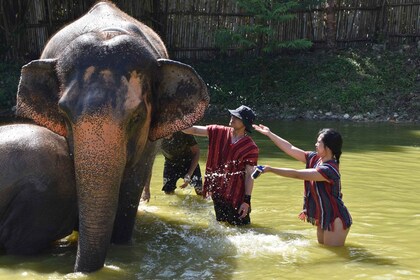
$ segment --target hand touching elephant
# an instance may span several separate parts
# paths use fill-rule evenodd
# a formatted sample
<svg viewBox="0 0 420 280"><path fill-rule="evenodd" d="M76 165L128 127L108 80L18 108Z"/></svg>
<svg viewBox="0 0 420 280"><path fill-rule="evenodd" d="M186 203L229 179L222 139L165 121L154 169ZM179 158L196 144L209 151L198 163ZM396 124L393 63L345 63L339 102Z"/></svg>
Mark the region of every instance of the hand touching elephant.
<svg viewBox="0 0 420 280"><path fill-rule="evenodd" d="M26 124L0 126L0 168L1 172L0 181L0 248L4 248L7 253L16 254L33 254L50 246L52 241L62 238L70 234L77 224L77 202L73 163L69 155L68 146L64 137L58 135L43 127Z"/></svg>
<svg viewBox="0 0 420 280"><path fill-rule="evenodd" d="M17 97L17 115L32 119L37 123L67 138L74 161L75 175L79 208L79 239L75 271L90 272L103 267L109 242L120 243L130 241L138 206L143 187L148 183L155 155L155 140L190 126L202 117L209 101L206 85L199 76L190 66L168 59L166 48L156 33L146 26L121 11L109 2L100 2L81 18L62 29L50 39L39 60L33 61L23 67Z"/></svg>

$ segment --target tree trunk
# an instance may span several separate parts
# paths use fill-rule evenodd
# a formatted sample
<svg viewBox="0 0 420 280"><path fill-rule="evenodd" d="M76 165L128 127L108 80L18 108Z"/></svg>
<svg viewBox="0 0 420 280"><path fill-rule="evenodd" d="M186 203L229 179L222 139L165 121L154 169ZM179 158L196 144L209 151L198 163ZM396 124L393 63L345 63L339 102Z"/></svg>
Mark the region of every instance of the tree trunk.
<svg viewBox="0 0 420 280"><path fill-rule="evenodd" d="M327 0L326 15L325 19L326 21L326 38L327 48L333 50L337 47L336 41L336 19L335 15L336 7L336 0Z"/></svg>

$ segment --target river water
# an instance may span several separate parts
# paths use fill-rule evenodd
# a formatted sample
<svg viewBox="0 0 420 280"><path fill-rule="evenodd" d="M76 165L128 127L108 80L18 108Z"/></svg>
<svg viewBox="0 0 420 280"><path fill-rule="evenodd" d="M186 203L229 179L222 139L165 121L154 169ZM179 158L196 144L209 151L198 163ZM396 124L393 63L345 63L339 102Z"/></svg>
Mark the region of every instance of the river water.
<svg viewBox="0 0 420 280"><path fill-rule="evenodd" d="M318 129L325 127L333 127L340 131L344 138L343 153L340 167L342 175L343 199L352 215L354 223L347 238L346 246L341 248L328 248L317 243L315 227L299 220L297 216L301 209L303 185L301 181L265 174L256 180L252 197L251 226L238 228L215 222L212 202L196 196L192 188L177 189L175 195L164 195L161 191L163 158L160 154L155 162L151 188L152 193L150 202L140 204L133 242L126 246L111 245L106 260L105 268L88 276L72 272L76 251L74 238L70 238L48 253L33 257L21 257L0 255L0 279L379 279L420 279L420 201L419 197L420 124L323 122L302 122L265 123L275 132L304 150L313 150ZM281 167L304 168L302 164L287 157L262 135L254 132L254 138L260 149L260 164L268 164ZM202 152L200 163L203 171L205 167L207 138L200 138L199 142Z"/></svg>

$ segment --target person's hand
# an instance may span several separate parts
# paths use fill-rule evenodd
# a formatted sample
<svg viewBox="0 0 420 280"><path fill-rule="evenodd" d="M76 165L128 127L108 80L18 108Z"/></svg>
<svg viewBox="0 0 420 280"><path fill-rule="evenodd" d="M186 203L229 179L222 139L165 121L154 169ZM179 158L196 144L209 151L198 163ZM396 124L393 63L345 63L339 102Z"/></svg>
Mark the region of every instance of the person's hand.
<svg viewBox="0 0 420 280"><path fill-rule="evenodd" d="M300 213L299 212L298 218L303 221L306 221L307 218L306 209L304 210Z"/></svg>
<svg viewBox="0 0 420 280"><path fill-rule="evenodd" d="M264 165L264 167L261 173L265 173L271 171L271 167L268 165Z"/></svg>
<svg viewBox="0 0 420 280"><path fill-rule="evenodd" d="M182 189L188 186L188 185L191 181L191 178L189 174L186 174L184 177L184 183L179 187Z"/></svg>
<svg viewBox="0 0 420 280"><path fill-rule="evenodd" d="M212 192L207 192L205 196L205 199L211 199L212 197Z"/></svg>
<svg viewBox="0 0 420 280"><path fill-rule="evenodd" d="M240 207L238 211L238 214L241 216L238 218L243 218L248 214L250 206L248 203L243 202Z"/></svg>
<svg viewBox="0 0 420 280"><path fill-rule="evenodd" d="M268 127L261 124L257 125L254 124L253 127L254 129L264 135L268 135L271 132L269 128Z"/></svg>

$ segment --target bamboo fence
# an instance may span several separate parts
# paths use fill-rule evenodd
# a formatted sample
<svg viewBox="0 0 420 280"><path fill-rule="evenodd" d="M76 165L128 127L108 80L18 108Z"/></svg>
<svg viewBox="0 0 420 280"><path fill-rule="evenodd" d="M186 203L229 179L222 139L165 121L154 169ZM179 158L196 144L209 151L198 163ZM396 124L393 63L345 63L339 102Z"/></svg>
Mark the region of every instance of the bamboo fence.
<svg viewBox="0 0 420 280"><path fill-rule="evenodd" d="M327 1L319 6L314 6L307 9L294 11L295 18L287 22L270 26L275 29L276 38L281 41L286 41L305 38L311 40L318 49L327 47L327 31L326 22L327 2L334 2L335 38L337 48L358 47L373 44L386 44L390 46L400 46L406 44L419 44L420 36L420 0L337 0ZM246 24L253 24L254 19L239 8L235 0L144 0L140 1L126 0L114 0L115 4L128 14L144 22L160 34L167 46L172 58L187 58L200 59L211 58L220 51L215 44L215 33L221 28L235 30L240 26ZM76 19L89 10L96 0L1 0L0 19L0 38L3 42L3 48L13 47L20 55L34 58L39 56L49 37L66 24ZM23 4L27 5L24 24L12 21L10 15L21 13L17 6L21 9Z"/></svg>

